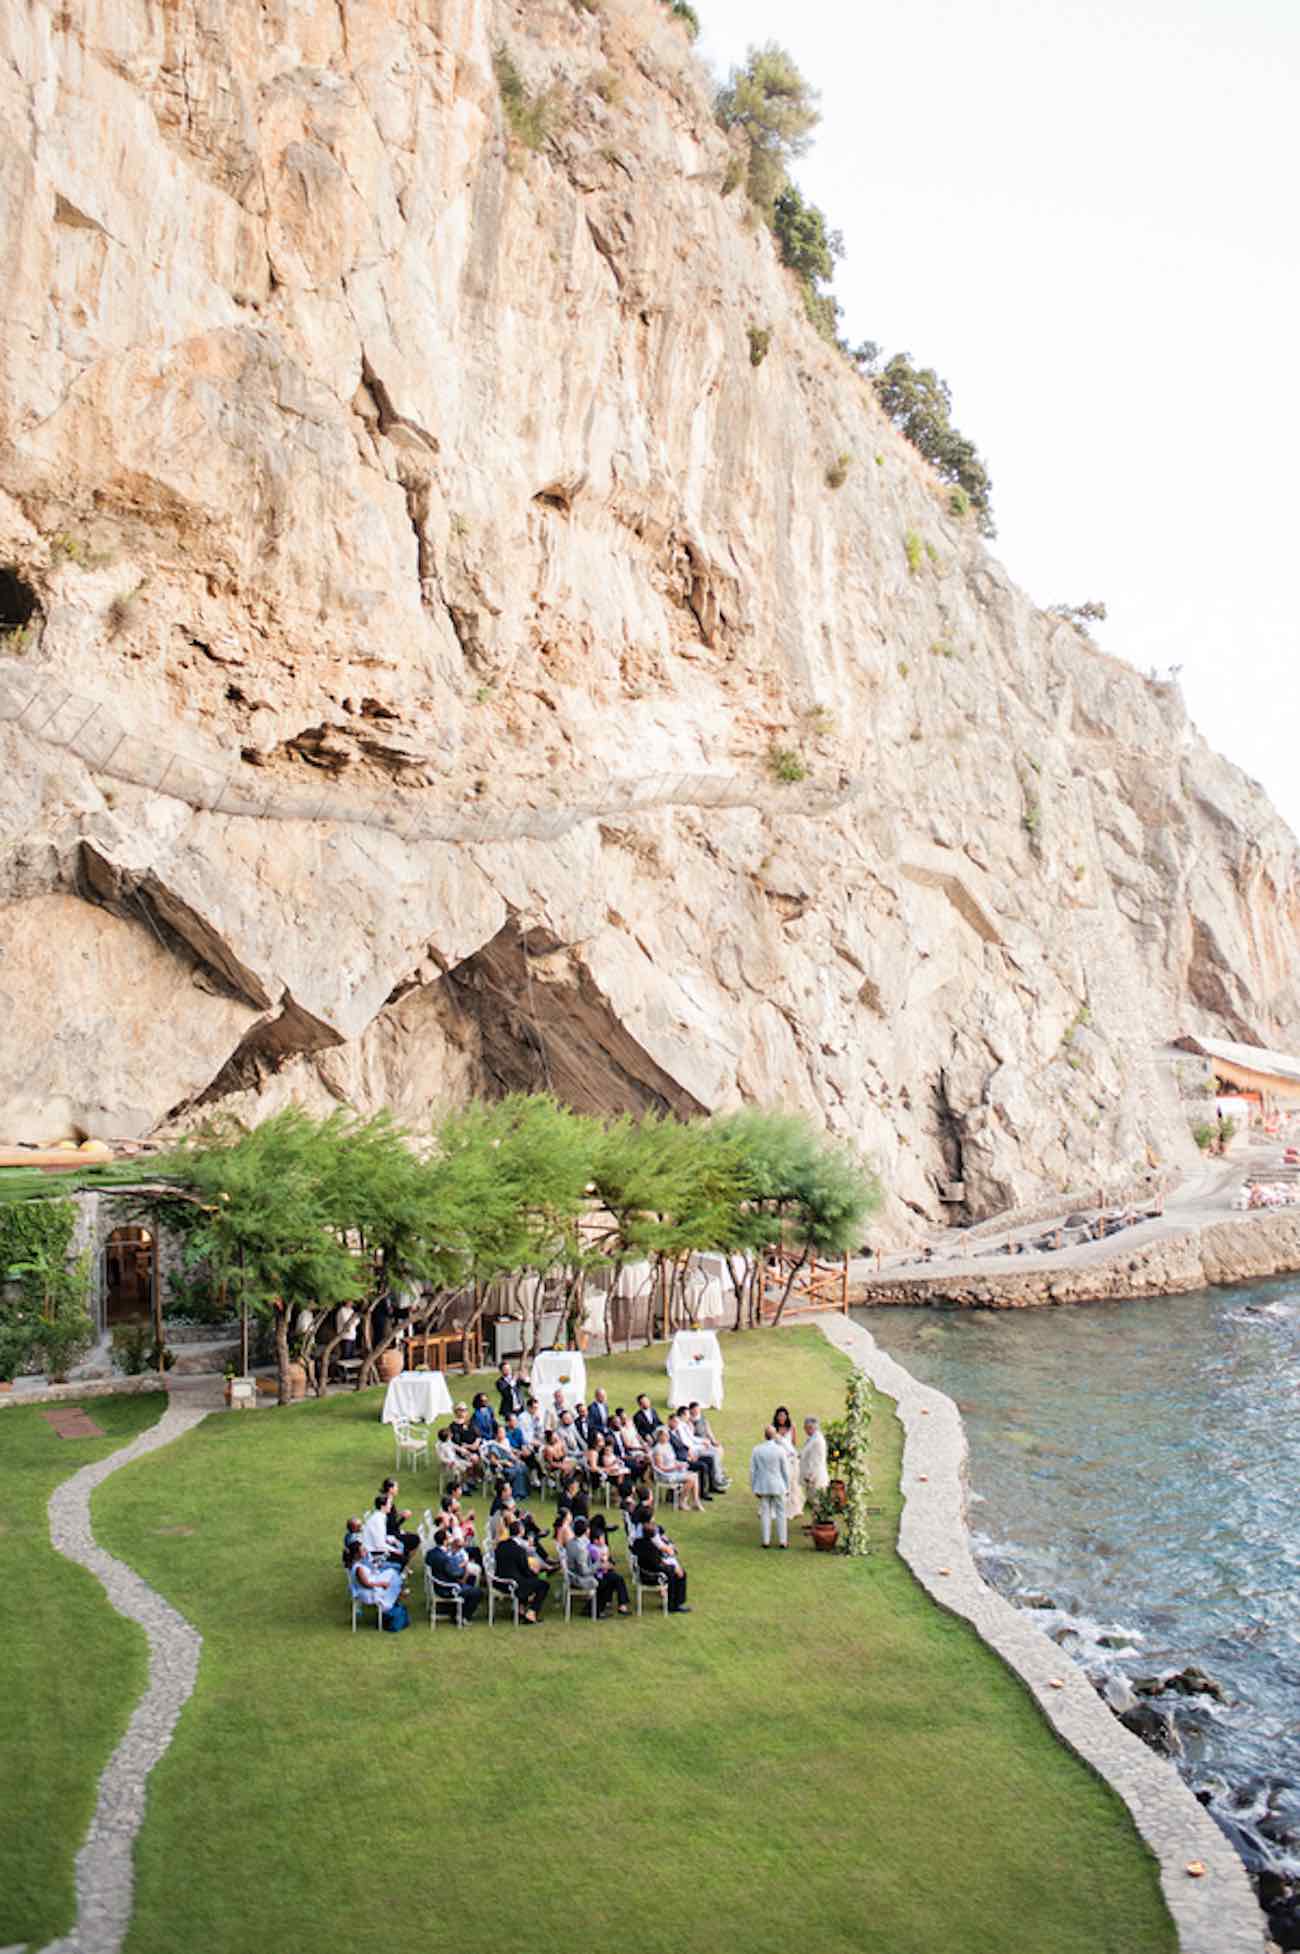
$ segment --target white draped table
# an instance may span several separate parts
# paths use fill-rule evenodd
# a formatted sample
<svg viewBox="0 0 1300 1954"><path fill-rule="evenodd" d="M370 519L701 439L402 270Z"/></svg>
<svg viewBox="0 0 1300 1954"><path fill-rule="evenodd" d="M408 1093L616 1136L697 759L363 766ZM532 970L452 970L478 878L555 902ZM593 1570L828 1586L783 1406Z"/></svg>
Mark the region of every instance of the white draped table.
<svg viewBox="0 0 1300 1954"><path fill-rule="evenodd" d="M669 1403L672 1408L697 1401L703 1407L721 1407L723 1403L723 1359L716 1332L683 1329L674 1335L666 1364L669 1381Z"/></svg>
<svg viewBox="0 0 1300 1954"><path fill-rule="evenodd" d="M572 1410L577 1402L586 1400L586 1375L584 1358L578 1351L541 1351L533 1361L530 1381L532 1394L537 1398L544 1419L552 1405L556 1388L562 1389L565 1408Z"/></svg>
<svg viewBox="0 0 1300 1954"><path fill-rule="evenodd" d="M453 1401L443 1372L416 1372L402 1372L389 1382L381 1413L381 1423L390 1424L400 1419L430 1422L440 1414L452 1412Z"/></svg>

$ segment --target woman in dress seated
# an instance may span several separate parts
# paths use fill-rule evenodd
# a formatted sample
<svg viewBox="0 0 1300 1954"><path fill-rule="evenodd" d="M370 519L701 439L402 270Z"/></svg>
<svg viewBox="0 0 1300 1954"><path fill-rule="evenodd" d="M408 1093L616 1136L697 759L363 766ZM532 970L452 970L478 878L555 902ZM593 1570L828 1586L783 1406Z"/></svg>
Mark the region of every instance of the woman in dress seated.
<svg viewBox="0 0 1300 1954"><path fill-rule="evenodd" d="M403 1571L400 1566L390 1565L375 1568L368 1563L362 1543L356 1539L346 1550L346 1562L350 1585L357 1598L378 1603L381 1613L386 1613L401 1599L403 1592Z"/></svg>
<svg viewBox="0 0 1300 1954"><path fill-rule="evenodd" d="M665 1427L659 1426L651 1456L657 1483L682 1487L688 1497L682 1510L702 1510L699 1479L697 1475L682 1465L672 1447Z"/></svg>

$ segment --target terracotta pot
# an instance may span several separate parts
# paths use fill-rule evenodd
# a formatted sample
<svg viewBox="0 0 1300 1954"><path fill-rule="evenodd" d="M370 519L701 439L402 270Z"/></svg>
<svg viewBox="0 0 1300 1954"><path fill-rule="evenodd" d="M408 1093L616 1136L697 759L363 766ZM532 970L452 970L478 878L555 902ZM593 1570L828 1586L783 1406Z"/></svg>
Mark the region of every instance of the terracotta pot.
<svg viewBox="0 0 1300 1954"><path fill-rule="evenodd" d="M812 1523L810 1530L814 1546L817 1551L828 1552L833 1551L838 1541L838 1526L832 1522Z"/></svg>
<svg viewBox="0 0 1300 1954"><path fill-rule="evenodd" d="M401 1349L392 1345L381 1356L378 1363L378 1376L382 1382L388 1383L403 1371L403 1359Z"/></svg>
<svg viewBox="0 0 1300 1954"><path fill-rule="evenodd" d="M847 1489L846 1482L841 1479L835 1478L830 1481L830 1489L837 1509L843 1511L847 1506Z"/></svg>
<svg viewBox="0 0 1300 1954"><path fill-rule="evenodd" d="M290 1400L298 1400L306 1397L307 1383L307 1374L305 1366L297 1362L291 1362L288 1366L288 1384Z"/></svg>
<svg viewBox="0 0 1300 1954"><path fill-rule="evenodd" d="M0 1392L7 1392L12 1390L12 1380L0 1380Z"/></svg>

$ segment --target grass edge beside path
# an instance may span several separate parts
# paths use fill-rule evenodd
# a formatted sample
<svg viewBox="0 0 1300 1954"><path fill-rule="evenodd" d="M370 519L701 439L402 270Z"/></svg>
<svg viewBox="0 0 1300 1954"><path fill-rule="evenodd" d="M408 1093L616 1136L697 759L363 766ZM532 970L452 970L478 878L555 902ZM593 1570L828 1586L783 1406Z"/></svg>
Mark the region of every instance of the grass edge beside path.
<svg viewBox="0 0 1300 1954"><path fill-rule="evenodd" d="M147 1682L147 1646L143 1632L113 1609L96 1577L56 1552L50 1540L47 1507L51 1492L85 1466L119 1450L157 1422L168 1402L162 1392L87 1400L89 1414L106 1434L98 1439L61 1439L40 1414L51 1407L8 1406L0 1415L0 1675L0 1784L3 1788L3 1823L0 1827L0 1945L27 1942L34 1950L69 1929L75 1918L74 1862L94 1809L99 1779Z"/></svg>
<svg viewBox="0 0 1300 1954"><path fill-rule="evenodd" d="M890 1399L874 1398L879 1553L865 1563L814 1555L796 1527L789 1554L761 1554L746 1479L748 1451L779 1399L796 1414L838 1415L848 1364L814 1328L726 1339L728 1405L715 1417L737 1490L704 1513L671 1521L692 1579L692 1617L635 1621L429 1631L421 1609L406 1635L348 1634L339 1526L393 1466L376 1392L247 1420L210 1419L165 1452L116 1473L95 1495L96 1536L173 1602L205 1637L198 1687L154 1779L137 1853L137 1911L126 1954L166 1954L201 1941L206 1954L244 1954L255 1919L258 1942L348 1954L384 1867L383 1937L411 1945L438 1925L468 1954L493 1954L513 1923L544 1949L564 1944L582 1919L636 1932L637 1954L787 1954L790 1937L829 1954L1171 1954L1176 1944L1154 1865L1119 1798L1058 1740L1022 1684L968 1626L934 1604L895 1553L902 1434ZM628 1406L643 1387L663 1406L663 1348L587 1365ZM402 1503L422 1508L436 1481L406 1478ZM638 1905L642 1864L654 1872L655 1905Z"/></svg>

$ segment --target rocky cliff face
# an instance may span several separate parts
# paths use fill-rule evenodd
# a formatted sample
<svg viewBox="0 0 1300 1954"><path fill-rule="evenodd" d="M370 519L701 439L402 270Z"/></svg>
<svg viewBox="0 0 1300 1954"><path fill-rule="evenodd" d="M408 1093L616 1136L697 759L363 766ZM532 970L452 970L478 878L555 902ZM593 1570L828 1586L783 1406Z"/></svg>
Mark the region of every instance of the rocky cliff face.
<svg viewBox="0 0 1300 1954"><path fill-rule="evenodd" d="M813 334L766 234L723 189L730 154L683 32L656 0L88 0L74 8L30 0L0 16L4 285L0 303L0 737L5 777L0 926L0 1136L146 1133L221 1101L250 1116L290 1095L421 1117L449 1095L547 1083L581 1105L710 1108L744 1099L805 1105L874 1158L892 1194L891 1225L940 1212L937 1183L962 1178L973 1213L1065 1183L1123 1179L1188 1142L1148 1056L1155 1040L1189 1027L1284 1043L1300 1039L1296 845L1260 793L1191 731L1176 694L1095 651L1020 595L842 361ZM536 153L510 136L493 64L504 46L554 131ZM771 331L767 357L752 364L749 328Z"/></svg>

